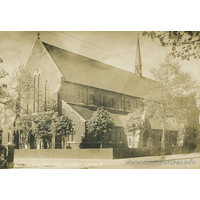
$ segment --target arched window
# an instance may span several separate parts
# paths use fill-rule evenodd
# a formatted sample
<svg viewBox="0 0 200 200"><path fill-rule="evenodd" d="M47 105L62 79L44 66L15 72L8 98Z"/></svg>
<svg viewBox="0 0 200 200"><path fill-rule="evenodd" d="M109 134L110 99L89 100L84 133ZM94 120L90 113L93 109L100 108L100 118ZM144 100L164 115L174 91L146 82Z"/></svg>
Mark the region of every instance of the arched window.
<svg viewBox="0 0 200 200"><path fill-rule="evenodd" d="M125 110L125 98L121 97L121 109L124 110Z"/></svg>
<svg viewBox="0 0 200 200"><path fill-rule="evenodd" d="M127 102L127 110L130 110L130 99L128 99Z"/></svg>
<svg viewBox="0 0 200 200"><path fill-rule="evenodd" d="M33 112L35 112L35 108L36 94L36 74L34 77L34 90L33 103Z"/></svg>
<svg viewBox="0 0 200 200"><path fill-rule="evenodd" d="M46 80L45 83L45 100L44 105L45 113L48 109L48 104L47 106L48 96L48 80Z"/></svg>
<svg viewBox="0 0 200 200"><path fill-rule="evenodd" d="M90 93L90 104L94 104L94 95L92 91Z"/></svg>
<svg viewBox="0 0 200 200"><path fill-rule="evenodd" d="M38 103L38 107L37 110L39 114L39 110L40 102L39 104L40 98L40 73L38 76L38 95L37 93L38 99L37 98Z"/></svg>
<svg viewBox="0 0 200 200"><path fill-rule="evenodd" d="M119 99L119 109L122 109L123 105L123 101L121 96Z"/></svg>
<svg viewBox="0 0 200 200"><path fill-rule="evenodd" d="M106 98L104 94L102 94L102 106L106 106Z"/></svg>
<svg viewBox="0 0 200 200"><path fill-rule="evenodd" d="M81 88L79 92L80 102L80 103L84 103L83 90L83 88Z"/></svg>
<svg viewBox="0 0 200 200"><path fill-rule="evenodd" d="M111 95L110 100L110 107L113 108L114 106L114 99Z"/></svg>

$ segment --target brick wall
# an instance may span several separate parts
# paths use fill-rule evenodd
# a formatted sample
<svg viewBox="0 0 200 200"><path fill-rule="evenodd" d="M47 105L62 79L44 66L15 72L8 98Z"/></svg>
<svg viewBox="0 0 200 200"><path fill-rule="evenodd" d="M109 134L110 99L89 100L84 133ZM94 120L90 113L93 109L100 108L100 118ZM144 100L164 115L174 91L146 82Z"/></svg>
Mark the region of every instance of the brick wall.
<svg viewBox="0 0 200 200"><path fill-rule="evenodd" d="M61 99L68 103L80 103L88 105L103 106L110 108L111 107L115 109L125 110L127 111L134 110L137 106L138 107L142 106L141 100L138 98L125 95L117 93L110 91L103 90L96 88L91 87L65 81L62 84L59 94L60 98ZM129 110L128 105L128 100L130 100L130 110ZM113 99L113 106L111 106L111 96ZM92 94L93 96L93 104L92 101Z"/></svg>

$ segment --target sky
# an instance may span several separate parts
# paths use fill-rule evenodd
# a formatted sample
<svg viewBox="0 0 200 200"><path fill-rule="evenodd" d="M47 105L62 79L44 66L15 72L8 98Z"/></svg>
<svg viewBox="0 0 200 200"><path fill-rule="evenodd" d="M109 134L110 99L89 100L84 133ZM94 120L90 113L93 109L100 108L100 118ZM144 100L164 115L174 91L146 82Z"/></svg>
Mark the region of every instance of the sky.
<svg viewBox="0 0 200 200"><path fill-rule="evenodd" d="M85 56L122 69L132 72L135 70L134 65L135 61L137 37L138 33L139 33L141 55L143 70L143 76L151 78L150 73L150 68L156 68L164 61L165 57L171 50L169 47L162 47L155 43L148 38L142 36L142 32L132 31L92 31L40 31L40 38L42 41L84 56ZM4 68L11 76L13 72L21 63L25 65L31 53L33 47L38 36L36 31L10 31L8 32L0 31L0 56L3 60L3 63L0 63L0 68ZM198 80L200 76L199 60L192 60L190 61L180 61L183 70L189 72ZM3 82L9 82L9 76L0 81Z"/></svg>

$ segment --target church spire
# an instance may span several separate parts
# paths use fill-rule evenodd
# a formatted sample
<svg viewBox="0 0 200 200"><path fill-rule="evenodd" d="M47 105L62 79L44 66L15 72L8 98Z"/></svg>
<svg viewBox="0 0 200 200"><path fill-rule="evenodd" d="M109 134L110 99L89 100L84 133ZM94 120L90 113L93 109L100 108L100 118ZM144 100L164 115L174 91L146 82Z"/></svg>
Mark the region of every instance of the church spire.
<svg viewBox="0 0 200 200"><path fill-rule="evenodd" d="M142 64L141 57L140 48L139 39L139 35L138 33L137 42L136 52L135 63L135 73L139 76L137 77L142 77Z"/></svg>
<svg viewBox="0 0 200 200"><path fill-rule="evenodd" d="M38 30L37 37L38 35L37 39L40 39L40 32Z"/></svg>

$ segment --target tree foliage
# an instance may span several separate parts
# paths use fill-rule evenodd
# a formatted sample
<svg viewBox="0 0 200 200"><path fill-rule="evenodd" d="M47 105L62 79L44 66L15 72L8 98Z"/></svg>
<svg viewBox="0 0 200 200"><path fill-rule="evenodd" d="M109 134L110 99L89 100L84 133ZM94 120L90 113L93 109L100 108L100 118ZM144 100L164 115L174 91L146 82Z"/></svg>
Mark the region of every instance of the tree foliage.
<svg viewBox="0 0 200 200"><path fill-rule="evenodd" d="M159 32L151 31L148 32L144 30L143 35L148 37L153 41L160 44L161 46L165 47L170 46L172 51L170 54L170 56L171 54L174 58L179 57L183 60L190 60L191 57L195 59L200 58L200 31L157 31Z"/></svg>
<svg viewBox="0 0 200 200"><path fill-rule="evenodd" d="M30 134L34 135L36 140L42 140L50 145L52 141L52 137L59 136L66 136L70 134L72 134L72 125L73 127L72 121L68 119L65 115L60 116L59 117L57 112L51 112L47 113L39 113L36 115L30 115L32 114L26 115L18 116L17 121L17 123L20 123L20 126L23 134L23 140L24 144L28 144L28 139L30 135Z"/></svg>
<svg viewBox="0 0 200 200"><path fill-rule="evenodd" d="M66 117L68 116L64 115L61 115L63 116L58 116L55 118L53 120L50 127L49 128L49 132L54 136L59 135L63 136L67 136L71 134L72 132L72 127L73 125L71 120Z"/></svg>
<svg viewBox="0 0 200 200"><path fill-rule="evenodd" d="M191 74L183 71L178 63L172 61L169 56L167 56L164 63L162 63L158 69L152 69L151 71L152 77L156 82L155 86L151 91L146 97L146 105L154 116L157 118L164 120L168 117L174 116L177 121L182 121L187 118L188 113L194 113L197 109L196 105L195 98L199 89L199 85L198 84L191 75Z"/></svg>
<svg viewBox="0 0 200 200"><path fill-rule="evenodd" d="M196 99L195 99L199 89L199 85L193 78L190 73L184 72L179 64L172 61L168 55L163 64L161 64L159 68L151 70L152 78L157 82L159 86L147 95L146 102L146 106L148 111L150 111L151 115L155 118L161 121L163 129L162 134L162 142L163 156L164 154L164 146L165 140L164 136L168 126L168 119L171 118L177 123L178 127L178 133L180 138L182 137L183 131L182 133L183 128L186 124L195 125L196 118L198 117L198 112L196 104Z"/></svg>
<svg viewBox="0 0 200 200"><path fill-rule="evenodd" d="M7 104L12 100L9 92L7 91L9 90L1 85L0 86L0 104L6 105ZM3 68L1 69L0 70L0 79L5 77L9 75Z"/></svg>
<svg viewBox="0 0 200 200"><path fill-rule="evenodd" d="M133 112L128 114L128 118L125 123L124 125L124 129L125 133L133 132L134 135L135 131L135 130L142 129L144 126L144 119L143 115L145 114L144 109L140 108L133 111Z"/></svg>
<svg viewBox="0 0 200 200"><path fill-rule="evenodd" d="M11 113L10 114L10 109L12 106L13 100L11 95L10 92L7 87L6 87L2 84L0 84L0 124L2 123L4 123L2 124L7 123L7 119L10 117ZM5 77L6 76L10 75L2 68L1 70L0 68L0 79Z"/></svg>
<svg viewBox="0 0 200 200"><path fill-rule="evenodd" d="M49 140L51 139L51 135L49 130L51 125L52 119L52 114L50 115L37 115L36 119L34 119L32 125L33 123L32 129L33 127L33 134L38 138L43 138L44 140L44 138Z"/></svg>
<svg viewBox="0 0 200 200"><path fill-rule="evenodd" d="M113 120L109 115L109 114L108 110L104 109L103 107L99 107L93 114L93 115L90 120L88 120L86 124L87 132L87 142L91 143L95 143L100 142L102 147L102 142L105 135L111 132L114 125L114 121Z"/></svg>
<svg viewBox="0 0 200 200"><path fill-rule="evenodd" d="M180 132L185 124L190 124L194 122L197 115L198 109L197 111L196 101L195 97L199 89L199 86L196 81L192 78L191 74L182 71L181 66L177 63L172 61L169 56L167 56L164 63L160 64L159 68L151 69L151 73L153 81L150 90L143 100L145 105L144 109L146 110L146 116L154 118L160 121L162 125L162 148L164 153L165 134L167 130L170 125L170 120L168 119L173 119L178 125ZM128 131L132 131L136 128L141 128L142 122L141 117L143 112L139 111L138 113L133 112L130 117L126 124L127 127L125 127Z"/></svg>
<svg viewBox="0 0 200 200"><path fill-rule="evenodd" d="M27 107L26 107L30 100L33 99L33 93L34 89L32 77L29 72L28 68L21 64L19 66L12 74L10 83L13 97L14 101L13 108L15 114L19 115L27 113Z"/></svg>
<svg viewBox="0 0 200 200"><path fill-rule="evenodd" d="M5 76L9 75L3 68L1 69L0 70L0 78L4 78Z"/></svg>
<svg viewBox="0 0 200 200"><path fill-rule="evenodd" d="M14 113L18 115L31 113L32 111L31 112L29 105L32 104L33 99L35 103L35 112L43 112L56 111L56 101L52 99L49 97L45 98L44 92L39 88L34 86L33 78L30 74L29 69L25 66L21 64L20 65L13 73L11 77L11 81L10 83L14 101L13 103L13 107Z"/></svg>
<svg viewBox="0 0 200 200"><path fill-rule="evenodd" d="M196 147L196 140L199 134L199 133L198 129L191 125L186 125L183 134L184 132L184 145L190 148L191 149L197 148Z"/></svg>

